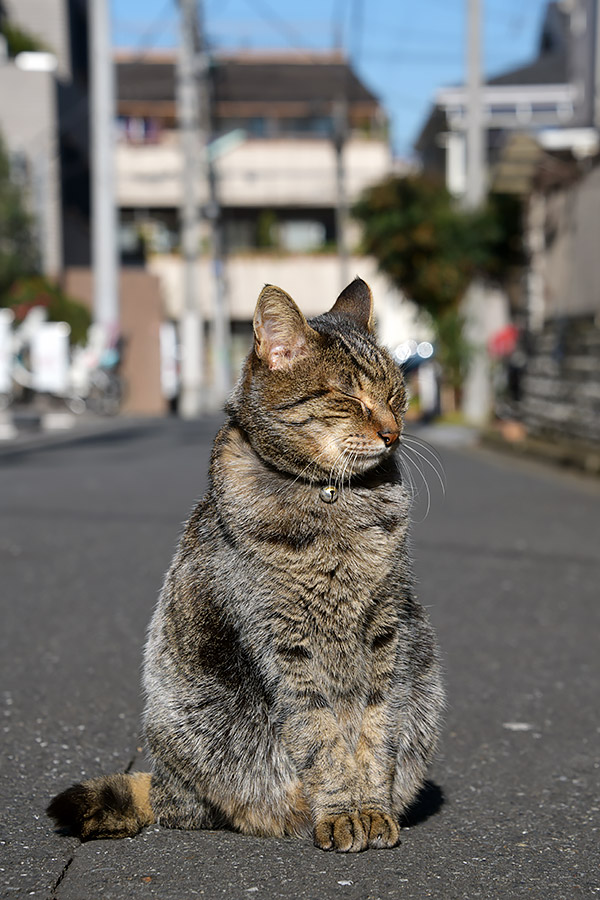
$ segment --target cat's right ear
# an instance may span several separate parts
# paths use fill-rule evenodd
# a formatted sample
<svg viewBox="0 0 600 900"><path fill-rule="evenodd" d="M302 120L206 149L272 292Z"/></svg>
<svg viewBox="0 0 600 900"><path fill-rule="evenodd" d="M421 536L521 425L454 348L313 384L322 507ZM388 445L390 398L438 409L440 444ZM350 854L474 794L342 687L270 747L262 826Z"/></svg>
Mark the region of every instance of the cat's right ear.
<svg viewBox="0 0 600 900"><path fill-rule="evenodd" d="M298 360L309 355L309 346L312 337L316 337L316 333L307 323L305 318L291 297L280 288L273 285L265 285L259 296L254 316L255 351L258 357L272 370L283 370L291 368Z"/></svg>
<svg viewBox="0 0 600 900"><path fill-rule="evenodd" d="M351 320L360 327L370 333L374 332L373 309L373 296L370 288L364 280L357 276L340 294L330 312L341 315Z"/></svg>

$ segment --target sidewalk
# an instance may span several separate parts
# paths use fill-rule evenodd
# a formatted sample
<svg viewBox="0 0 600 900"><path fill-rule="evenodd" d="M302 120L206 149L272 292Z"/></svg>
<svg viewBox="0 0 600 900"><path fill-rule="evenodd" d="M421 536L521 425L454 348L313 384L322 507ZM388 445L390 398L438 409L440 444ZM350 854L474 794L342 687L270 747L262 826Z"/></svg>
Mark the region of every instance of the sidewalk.
<svg viewBox="0 0 600 900"><path fill-rule="evenodd" d="M123 416L105 417L87 413L77 415L65 410L44 413L26 408L19 408L15 410L0 410L0 459L31 452L45 448L72 445L98 436L133 430L150 430L167 417L154 418Z"/></svg>
<svg viewBox="0 0 600 900"><path fill-rule="evenodd" d="M600 476L600 447L570 439L544 438L529 435L523 431L516 440L509 436L500 428L490 426L482 431L480 438L481 446L520 458L533 458L560 467L580 470L590 475Z"/></svg>

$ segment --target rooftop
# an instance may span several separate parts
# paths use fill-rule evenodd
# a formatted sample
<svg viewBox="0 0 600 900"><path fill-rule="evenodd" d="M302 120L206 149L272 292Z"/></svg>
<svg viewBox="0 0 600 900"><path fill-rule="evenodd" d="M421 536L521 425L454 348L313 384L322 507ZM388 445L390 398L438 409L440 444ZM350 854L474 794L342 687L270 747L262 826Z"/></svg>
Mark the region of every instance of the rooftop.
<svg viewBox="0 0 600 900"><path fill-rule="evenodd" d="M309 104L322 107L344 97L352 104L368 105L375 109L380 105L377 97L358 79L348 62L338 53L291 52L283 54L279 53L246 53L231 55L217 55L213 60L215 100L217 104L232 103L270 104L283 102ZM116 58L117 95L120 102L175 102L176 61L174 56L163 53L144 57L119 53Z"/></svg>

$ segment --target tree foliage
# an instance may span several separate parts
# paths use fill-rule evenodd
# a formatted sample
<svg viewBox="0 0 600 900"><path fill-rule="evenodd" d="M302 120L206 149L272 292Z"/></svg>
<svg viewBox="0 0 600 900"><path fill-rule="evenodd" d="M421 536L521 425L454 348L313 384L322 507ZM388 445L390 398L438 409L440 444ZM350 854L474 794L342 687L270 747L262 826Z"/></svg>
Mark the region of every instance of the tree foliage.
<svg viewBox="0 0 600 900"><path fill-rule="evenodd" d="M519 212L511 198L494 198L481 210L470 212L460 209L440 180L422 175L407 177L391 176L368 190L354 207L353 214L363 225L363 250L376 257L381 268L403 292L435 318L457 307L473 277L478 274L500 281L519 258L520 241L513 242L512 230L518 228Z"/></svg>
<svg viewBox="0 0 600 900"><path fill-rule="evenodd" d="M70 340L72 344L84 344L91 321L90 311L79 301L67 295L58 284L43 276L34 276L19 278L13 285L7 296L5 305L13 309L17 321L21 321L33 307L45 307L49 321L62 322L68 323L71 329Z"/></svg>
<svg viewBox="0 0 600 900"><path fill-rule="evenodd" d="M2 140L0 136L0 305L5 305L5 295L15 280L20 276L37 272L39 267L39 260L32 220L24 205L19 187L11 180L9 159Z"/></svg>
<svg viewBox="0 0 600 900"><path fill-rule="evenodd" d="M459 304L472 280L476 275L500 283L522 262L521 215L519 203L512 197L494 195L482 209L474 211L462 210L439 179L420 174L407 177L392 176L367 190L353 209L353 215L363 225L362 250L378 259L380 268L404 294L430 315L437 333L439 358L451 383L456 387L460 385L468 357L468 347L462 335L462 318L459 311Z"/></svg>
<svg viewBox="0 0 600 900"><path fill-rule="evenodd" d="M13 308L17 322L34 306L45 306L50 321L65 321L71 326L71 343L81 343L85 341L91 317L86 307L78 301L64 294L60 286L40 274L39 255L32 220L24 204L21 190L11 179L8 155L0 137L0 306Z"/></svg>

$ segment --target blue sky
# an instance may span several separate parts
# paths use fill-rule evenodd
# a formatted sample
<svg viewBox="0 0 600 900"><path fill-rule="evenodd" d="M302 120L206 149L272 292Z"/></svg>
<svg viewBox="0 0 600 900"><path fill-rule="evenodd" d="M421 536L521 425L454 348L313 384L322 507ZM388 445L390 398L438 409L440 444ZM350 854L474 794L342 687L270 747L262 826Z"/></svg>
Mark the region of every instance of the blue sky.
<svg viewBox="0 0 600 900"><path fill-rule="evenodd" d="M465 74L466 0L299 0L205 0L206 33L214 48L309 48L316 49L331 48L338 34L363 81L382 101L391 119L394 148L399 156L410 156L413 142L425 118L435 91L439 86L463 82ZM547 0L482 0L484 21L484 73L491 75L526 62L536 54L538 34ZM175 46L177 39L177 0L111 0L114 46L139 50Z"/></svg>

